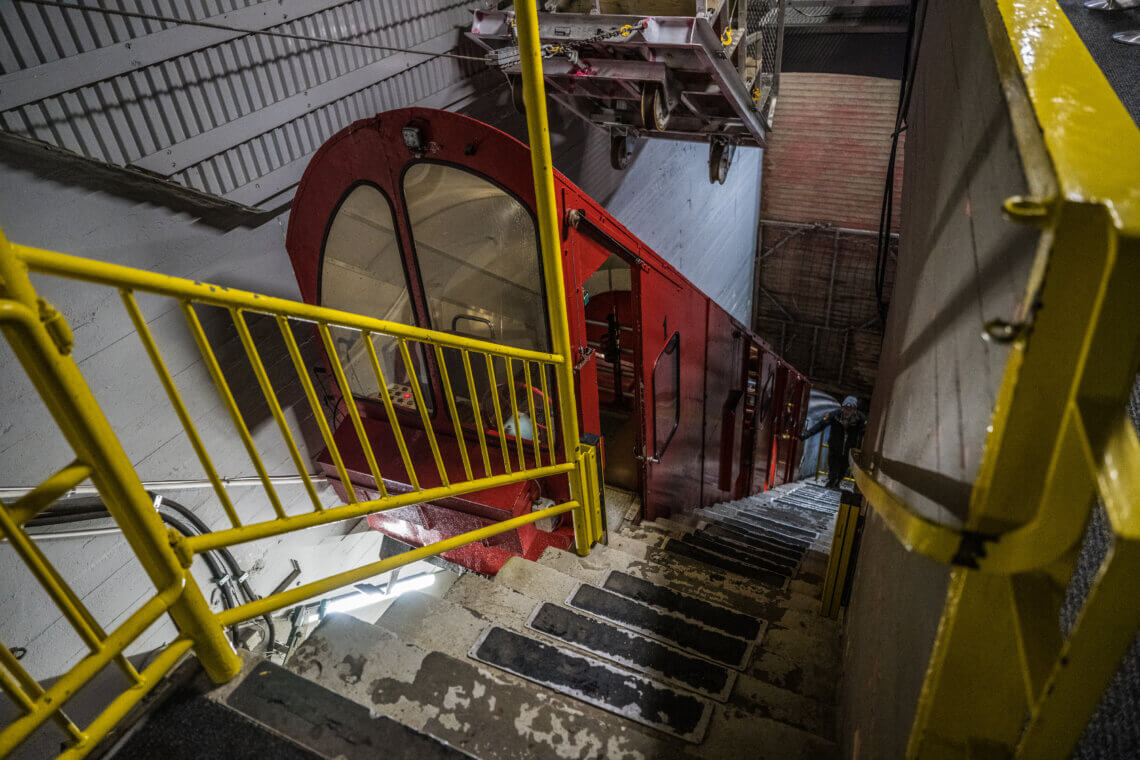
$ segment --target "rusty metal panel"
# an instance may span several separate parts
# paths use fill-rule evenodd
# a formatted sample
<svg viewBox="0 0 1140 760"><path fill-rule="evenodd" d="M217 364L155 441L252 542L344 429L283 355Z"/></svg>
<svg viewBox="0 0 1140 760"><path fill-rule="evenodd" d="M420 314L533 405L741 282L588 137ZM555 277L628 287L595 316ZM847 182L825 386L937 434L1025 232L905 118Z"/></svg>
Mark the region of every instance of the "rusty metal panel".
<svg viewBox="0 0 1140 760"><path fill-rule="evenodd" d="M878 229L887 164L897 109L898 80L834 74L790 73L783 75L774 124L764 156L762 210L763 219L825 224L867 230ZM895 174L895 231L901 202L902 162L897 162ZM900 158L904 142L900 136Z"/></svg>

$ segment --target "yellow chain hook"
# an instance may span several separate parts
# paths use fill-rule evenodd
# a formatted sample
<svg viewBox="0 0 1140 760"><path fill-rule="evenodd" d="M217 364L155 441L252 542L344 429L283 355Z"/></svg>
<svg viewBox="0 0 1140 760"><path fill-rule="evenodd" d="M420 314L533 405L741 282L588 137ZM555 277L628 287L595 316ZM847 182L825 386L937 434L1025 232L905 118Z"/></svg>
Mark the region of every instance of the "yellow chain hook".
<svg viewBox="0 0 1140 760"><path fill-rule="evenodd" d="M721 36L721 41L724 46L730 46L732 43L732 29L726 27Z"/></svg>

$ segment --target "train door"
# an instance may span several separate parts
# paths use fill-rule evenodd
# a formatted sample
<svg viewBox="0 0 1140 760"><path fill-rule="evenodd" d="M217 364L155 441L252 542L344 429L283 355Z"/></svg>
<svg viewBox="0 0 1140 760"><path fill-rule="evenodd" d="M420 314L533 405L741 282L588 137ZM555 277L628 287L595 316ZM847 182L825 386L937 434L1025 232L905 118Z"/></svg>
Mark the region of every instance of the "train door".
<svg viewBox="0 0 1140 760"><path fill-rule="evenodd" d="M707 299L698 292L683 286L665 273L640 267L635 273L635 301L641 317L641 353L644 402L642 449L644 517L651 520L700 505L703 468L703 416L705 343L707 322Z"/></svg>
<svg viewBox="0 0 1140 760"><path fill-rule="evenodd" d="M788 367L784 366L780 368L784 378L781 389L779 409L775 411L776 425L776 476L774 484L780 484L790 482L796 478L800 447L798 435L804 406L804 393L807 385L804 379Z"/></svg>
<svg viewBox="0 0 1140 760"><path fill-rule="evenodd" d="M769 441L772 429L769 418L774 379L774 358L759 344L751 341L746 344L747 355L744 368L743 430L741 438L739 474L735 491L737 498L765 490L768 483Z"/></svg>
<svg viewBox="0 0 1140 760"><path fill-rule="evenodd" d="M756 363L758 387L756 412L754 417L753 434L752 481L748 490L753 493L766 490L773 485L776 425L775 414L779 390L779 361L772 352L762 347L756 347L757 355Z"/></svg>
<svg viewBox="0 0 1140 760"><path fill-rule="evenodd" d="M598 428L603 440L605 456L604 483L633 492L641 490L641 468L636 456L639 450L641 403L637 380L640 367L638 360L638 335L633 289L633 275L630 263L617 254L611 254L583 283L583 302L586 343L592 357L597 393ZM587 378L582 376L584 398Z"/></svg>
<svg viewBox="0 0 1140 760"><path fill-rule="evenodd" d="M704 446L704 464L702 502L707 505L737 498L736 489L740 468L740 452L743 433L745 392L744 375L745 347L747 343L743 333L726 313L710 301L708 305L708 324L705 361Z"/></svg>

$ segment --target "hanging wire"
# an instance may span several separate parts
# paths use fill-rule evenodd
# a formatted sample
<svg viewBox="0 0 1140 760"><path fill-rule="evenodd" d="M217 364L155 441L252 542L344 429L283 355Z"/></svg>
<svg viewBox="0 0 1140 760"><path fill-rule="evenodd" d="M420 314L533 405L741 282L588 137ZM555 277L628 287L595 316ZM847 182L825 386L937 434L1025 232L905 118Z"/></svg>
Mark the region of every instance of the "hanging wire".
<svg viewBox="0 0 1140 760"><path fill-rule="evenodd" d="M887 304L884 298L886 274L891 236L890 230L892 222L894 193L894 179L899 137L907 128L907 118L925 25L926 13L930 0L913 0L909 9L908 31L895 127L892 133L892 142L889 157L881 210L876 261L875 288L880 318L885 325L886 320Z"/></svg>
<svg viewBox="0 0 1140 760"><path fill-rule="evenodd" d="M245 35L257 35L330 45L335 45L391 52L397 52L423 56L432 59L442 57L487 63L484 57L450 53L434 53L405 48L342 40L284 32L250 29L207 21L203 21L95 6L78 3L61 2L57 0L16 0L23 3L66 10L75 10L166 23L193 26L237 33Z"/></svg>

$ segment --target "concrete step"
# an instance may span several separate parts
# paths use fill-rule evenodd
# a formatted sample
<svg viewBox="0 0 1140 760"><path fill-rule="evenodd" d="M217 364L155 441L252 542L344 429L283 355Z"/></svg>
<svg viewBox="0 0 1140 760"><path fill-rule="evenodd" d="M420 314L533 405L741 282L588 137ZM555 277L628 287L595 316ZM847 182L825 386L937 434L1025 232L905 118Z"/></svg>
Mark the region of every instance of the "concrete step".
<svg viewBox="0 0 1140 760"><path fill-rule="evenodd" d="M550 548L538 559L538 564L557 571L565 576L596 585L603 585L608 574L615 570L625 572L653 583L706 599L720 605L767 621L769 625L747 673L767 682L827 704L833 704L840 658L840 629L836 621L819 617L819 600L793 590L784 594L758 584L725 585L726 575L708 572L705 568L654 563L617 550L612 547L596 546L586 558Z"/></svg>
<svg viewBox="0 0 1140 760"><path fill-rule="evenodd" d="M732 577L738 582L748 586L771 585L783 590L794 588L804 593L809 593L818 597L822 586L821 575L817 574L818 564L813 564L811 577L798 580L765 572L764 568L752 566L721 557L704 555L699 548L669 547L669 541L680 541L684 535L663 531L650 522L637 526L626 526L621 531L611 535L609 547L662 565L699 565L707 571Z"/></svg>
<svg viewBox="0 0 1140 760"><path fill-rule="evenodd" d="M790 580L790 573L778 572L765 567L747 563L737 556L731 556L679 539L669 539L660 547L663 551L695 563L700 563L725 572L730 572L747 578L753 581L771 586L780 590L786 589Z"/></svg>
<svg viewBox="0 0 1140 760"><path fill-rule="evenodd" d="M511 619L517 625L535 604L551 598L554 594L543 595L543 588L555 587L563 590L576 586L575 582L558 579L558 574L522 560L511 559L493 581L473 575L463 576L445 595L445 600L466 608L479 618L500 623ZM783 688L748 674L737 674L726 708L773 720L825 737L834 736L835 717L830 695L824 703L800 692ZM771 665L770 658L753 658L767 667ZM784 680L791 681L798 677L792 668ZM715 711L713 727L718 725ZM835 680L833 672L829 679Z"/></svg>
<svg viewBox="0 0 1140 760"><path fill-rule="evenodd" d="M544 609L547 605L495 584L479 576L470 574L461 578L442 599L419 593L408 593L396 600L376 623L406 641L458 657L465 657L491 623L602 658L664 684L689 690L715 700L724 701L731 692L736 676L731 671L615 626L560 607L554 610Z"/></svg>
<svg viewBox="0 0 1140 760"><path fill-rule="evenodd" d="M764 759L789 758L793 759L838 758L837 745L811 733L765 718L753 717L741 709L716 708L712 713L706 738L698 745L686 743L577 700L465 659L429 651L399 639L382 628L337 615L326 619L295 654L290 665L295 671L355 701L481 758L723 757L726 752Z"/></svg>
<svg viewBox="0 0 1140 760"><path fill-rule="evenodd" d="M287 666L297 673L357 703L484 760L514 760L521 757L560 760L568 757L593 758L629 756L686 758L691 745L579 701L470 660L403 641L385 629L342 615L328 616L294 654ZM439 641L443 645L448 629L441 629ZM458 621L460 627L471 621Z"/></svg>
<svg viewBox="0 0 1140 760"><path fill-rule="evenodd" d="M246 654L242 670L234 680L218 688L208 681L195 661L184 665L200 672L162 697L142 722L105 756L122 760L199 760L203 758L225 758L229 760L320 760L330 758L346 760L372 760L379 756L410 760L459 760L472 757L440 740L383 715L374 715L369 709L288 670Z"/></svg>

